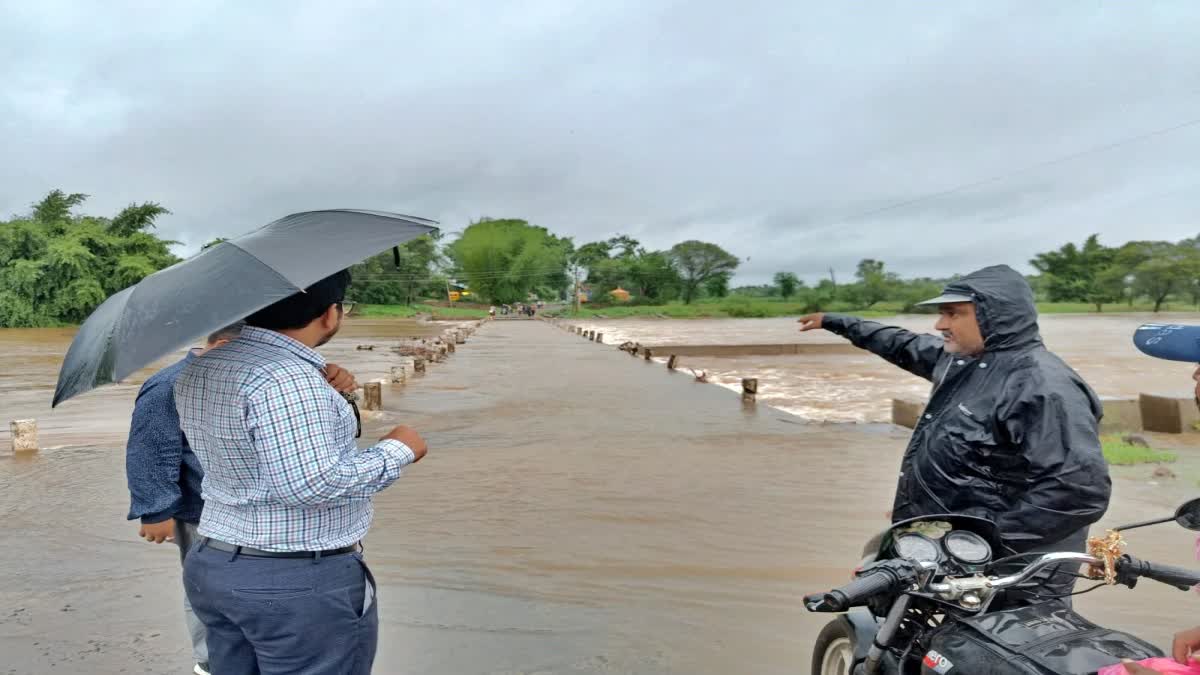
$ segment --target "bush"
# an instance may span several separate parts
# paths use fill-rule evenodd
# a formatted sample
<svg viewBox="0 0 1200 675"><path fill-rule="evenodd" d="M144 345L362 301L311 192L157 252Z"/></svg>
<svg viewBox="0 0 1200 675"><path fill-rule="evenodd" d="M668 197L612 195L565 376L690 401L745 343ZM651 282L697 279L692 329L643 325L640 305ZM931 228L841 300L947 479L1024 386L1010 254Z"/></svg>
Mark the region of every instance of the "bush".
<svg viewBox="0 0 1200 675"><path fill-rule="evenodd" d="M748 298L743 296L733 296L726 299L721 305L721 310L730 317L739 318L764 318L772 315L770 308L761 302L755 302Z"/></svg>

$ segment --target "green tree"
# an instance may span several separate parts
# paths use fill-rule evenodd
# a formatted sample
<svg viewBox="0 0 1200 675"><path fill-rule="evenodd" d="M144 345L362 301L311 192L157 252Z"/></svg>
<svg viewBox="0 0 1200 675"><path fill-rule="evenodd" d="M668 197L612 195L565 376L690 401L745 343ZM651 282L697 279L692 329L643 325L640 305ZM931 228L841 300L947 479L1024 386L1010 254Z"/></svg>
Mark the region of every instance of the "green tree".
<svg viewBox="0 0 1200 675"><path fill-rule="evenodd" d="M619 287L632 286L631 279L631 265L629 260L618 258L609 258L596 261L589 267L587 280L592 289L594 297L604 297L609 292Z"/></svg>
<svg viewBox="0 0 1200 675"><path fill-rule="evenodd" d="M68 222L71 218L71 210L85 201L89 196L81 193L65 194L62 190L55 189L39 202L32 205L33 211L33 219L37 222L53 226L60 226Z"/></svg>
<svg viewBox="0 0 1200 675"><path fill-rule="evenodd" d="M170 214L170 211L154 202L149 202L142 204L131 204L115 216L109 226L109 230L114 234L121 237L128 237L137 232L142 232L154 228L156 219L161 216Z"/></svg>
<svg viewBox="0 0 1200 675"><path fill-rule="evenodd" d="M869 308L881 301L888 299L892 294L898 282L898 277L894 274L886 272L884 262L872 259L863 259L858 264L856 271L856 277L858 281L858 299L864 308Z"/></svg>
<svg viewBox="0 0 1200 675"><path fill-rule="evenodd" d="M560 291L570 284L566 273L571 253L569 240L561 239L548 232L545 228L533 226L523 220L513 219L498 220L484 219L469 226L447 250L461 274L460 280L465 282L482 297L492 302L509 303L525 301L529 294L540 289Z"/></svg>
<svg viewBox="0 0 1200 675"><path fill-rule="evenodd" d="M1098 312L1103 312L1103 305L1118 302L1127 296L1128 288L1128 280L1131 275L1130 270L1118 263L1114 262L1096 270L1087 286L1086 301L1093 304Z"/></svg>
<svg viewBox="0 0 1200 675"><path fill-rule="evenodd" d="M693 240L689 240L675 245L669 254L681 277L683 297L685 304L690 304L697 295L701 285L705 284L715 277L725 275L732 275L740 262L737 258L715 244Z"/></svg>
<svg viewBox="0 0 1200 675"><path fill-rule="evenodd" d="M351 267L352 284L346 293L348 297L358 302L374 304L401 304L410 305L419 297L435 297L446 298L446 281L444 277L435 285L433 272L441 259L435 236L425 235L411 240L399 246L399 260L394 252L389 250Z"/></svg>
<svg viewBox="0 0 1200 675"><path fill-rule="evenodd" d="M1171 294L1177 291L1185 292L1193 281L1200 275L1200 258L1195 249L1185 243L1179 244L1163 241L1136 241L1125 244L1116 254L1116 262L1131 270L1133 282L1132 287L1133 294L1148 297L1154 304L1154 311L1158 312Z"/></svg>
<svg viewBox="0 0 1200 675"><path fill-rule="evenodd" d="M786 299L792 297L800 286L801 282L795 274L790 272L779 272L774 277L774 283L778 288L781 296Z"/></svg>
<svg viewBox="0 0 1200 675"><path fill-rule="evenodd" d="M72 213L87 199L86 195L55 190L33 206L30 215L0 222L0 314L0 326L42 326L81 322L110 295L177 261L169 247L176 242L161 239L146 230L153 229L156 218L168 212L154 202L130 205L111 219Z"/></svg>
<svg viewBox="0 0 1200 675"><path fill-rule="evenodd" d="M578 247L574 252L572 256L572 262L582 267L587 268L599 261L609 259L612 251L612 244L609 242L591 242Z"/></svg>
<svg viewBox="0 0 1200 675"><path fill-rule="evenodd" d="M640 242L626 235L619 235L609 239L607 243L610 247L610 256L612 251L617 251L618 257L632 257L638 253L641 249Z"/></svg>
<svg viewBox="0 0 1200 675"><path fill-rule="evenodd" d="M1069 242L1056 250L1038 254L1029 263L1042 274L1047 298L1053 302L1073 301L1094 303L1100 310L1104 304L1115 301L1112 294L1115 271L1105 273L1116 262L1116 250L1102 246L1097 235L1093 234L1087 238L1080 248Z"/></svg>
<svg viewBox="0 0 1200 675"><path fill-rule="evenodd" d="M640 251L637 255L630 259L628 272L631 289L641 301L665 302L676 298L679 294L682 279L669 254L662 251Z"/></svg>
<svg viewBox="0 0 1200 675"><path fill-rule="evenodd" d="M807 313L827 311L833 304L836 300L838 288L835 282L830 279L822 279L816 286L805 291L802 297L805 303L803 311Z"/></svg>
<svg viewBox="0 0 1200 675"><path fill-rule="evenodd" d="M705 292L709 297L724 298L729 295L729 283L731 276L730 274L719 274L712 277L705 282Z"/></svg>
<svg viewBox="0 0 1200 675"><path fill-rule="evenodd" d="M921 278L898 283L896 293L902 304L901 313L928 313L934 311L935 307L925 306L917 304L941 295L944 283L926 278Z"/></svg>

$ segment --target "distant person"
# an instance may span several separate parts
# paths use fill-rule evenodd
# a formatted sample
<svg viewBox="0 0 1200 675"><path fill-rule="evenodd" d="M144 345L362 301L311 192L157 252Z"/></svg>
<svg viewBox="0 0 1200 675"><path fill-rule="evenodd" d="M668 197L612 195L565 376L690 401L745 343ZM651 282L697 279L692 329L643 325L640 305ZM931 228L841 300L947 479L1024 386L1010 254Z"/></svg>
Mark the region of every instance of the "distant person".
<svg viewBox="0 0 1200 675"><path fill-rule="evenodd" d="M946 286L942 295L920 304L939 306L938 338L839 314L813 314L800 318L802 331L824 328L934 384L931 395L904 454L891 517L894 522L932 514L955 513L989 518L997 524L1005 545L1015 553L1038 551L1085 551L1089 526L1105 515L1112 487L1097 428L1103 411L1097 396L1075 371L1045 347L1040 336L1033 293L1023 276L1005 265L980 269ZM1050 594L1069 594L1075 578L1060 573L1044 586Z"/></svg>
<svg viewBox="0 0 1200 675"><path fill-rule="evenodd" d="M489 307L488 313L490 318L494 318L496 315L496 307L493 305Z"/></svg>
<svg viewBox="0 0 1200 675"><path fill-rule="evenodd" d="M373 522L372 495L390 486L407 466L423 458L427 445L414 430L399 425L372 447L359 449L356 444L356 420L349 402L325 379L326 360L315 350L339 332L350 273L343 270L249 316L240 338L187 364L174 386L181 425L206 473L203 485L205 502L198 530L200 542L185 560L185 585L194 610L207 627L210 661L217 675L246 673L369 674L374 659L378 634L376 587L358 546Z"/></svg>

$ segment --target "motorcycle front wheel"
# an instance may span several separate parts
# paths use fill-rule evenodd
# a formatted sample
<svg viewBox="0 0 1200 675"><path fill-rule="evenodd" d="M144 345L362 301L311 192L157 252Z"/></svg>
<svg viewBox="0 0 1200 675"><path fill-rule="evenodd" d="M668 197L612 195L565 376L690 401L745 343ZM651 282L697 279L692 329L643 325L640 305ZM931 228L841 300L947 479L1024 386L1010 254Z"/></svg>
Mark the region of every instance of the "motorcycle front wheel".
<svg viewBox="0 0 1200 675"><path fill-rule="evenodd" d="M844 621L834 620L825 626L819 634L814 645L812 660L812 675L851 675L855 650L855 637Z"/></svg>

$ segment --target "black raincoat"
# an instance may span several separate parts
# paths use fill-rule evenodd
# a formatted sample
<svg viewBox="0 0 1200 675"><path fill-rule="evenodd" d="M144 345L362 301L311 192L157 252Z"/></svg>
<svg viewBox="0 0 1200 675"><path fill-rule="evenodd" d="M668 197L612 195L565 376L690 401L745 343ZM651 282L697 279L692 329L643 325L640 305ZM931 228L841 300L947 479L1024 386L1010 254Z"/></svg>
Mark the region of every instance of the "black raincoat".
<svg viewBox="0 0 1200 675"><path fill-rule="evenodd" d="M1005 265L981 269L947 286L945 292L972 296L986 349L976 358L945 353L942 339L843 315L826 315L822 326L910 372L934 383L930 400L904 454L893 510L894 522L928 514L954 513L986 517L997 523L1007 546L1015 552L1038 550L1082 550L1088 526L1100 519L1107 509L1112 487L1097 431L1102 407L1094 392L1069 366L1043 346L1032 291L1021 275Z"/></svg>

